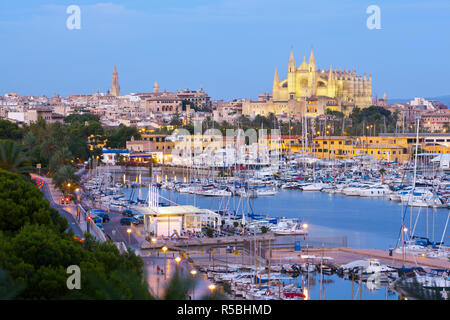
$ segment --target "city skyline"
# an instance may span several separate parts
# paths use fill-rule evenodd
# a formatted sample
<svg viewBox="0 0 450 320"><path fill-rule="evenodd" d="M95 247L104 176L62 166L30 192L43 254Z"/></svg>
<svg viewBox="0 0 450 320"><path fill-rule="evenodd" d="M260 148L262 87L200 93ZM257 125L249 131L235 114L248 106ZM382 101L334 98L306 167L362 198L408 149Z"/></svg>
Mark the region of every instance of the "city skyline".
<svg viewBox="0 0 450 320"><path fill-rule="evenodd" d="M280 78L287 75L287 59L292 48L297 61L301 61L313 47L320 69L338 66L346 70L363 70L373 75L373 93L384 94L394 98L431 97L450 94L446 86L446 75L450 70L444 63L450 45L444 38L450 24L445 18L450 10L450 4L440 1L412 1L407 4L378 1L381 12L381 29L369 30L366 25L368 1L347 1L337 4L326 1L317 4L282 1L277 7L268 2L198 1L189 4L176 1L166 4L138 1L111 1L104 3L89 1L78 1L81 11L81 30L68 30L66 26L68 1L35 1L31 6L20 1L16 3L1 4L0 23L0 40L4 44L3 61L0 65L1 74L0 89L2 93L16 92L22 95L85 94L107 91L111 84L111 72L116 64L122 94L151 91L155 81L169 91L187 88L194 89L203 88L215 99L256 98L259 93L271 92L273 73L277 67ZM324 11L318 11L322 5Z"/></svg>

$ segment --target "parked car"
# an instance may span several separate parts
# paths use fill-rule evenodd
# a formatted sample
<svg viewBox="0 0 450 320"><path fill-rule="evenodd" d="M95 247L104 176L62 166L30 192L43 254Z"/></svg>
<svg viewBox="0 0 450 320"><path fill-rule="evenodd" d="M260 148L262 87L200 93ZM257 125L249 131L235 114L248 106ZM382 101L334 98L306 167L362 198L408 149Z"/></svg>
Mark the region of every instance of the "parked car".
<svg viewBox="0 0 450 320"><path fill-rule="evenodd" d="M61 204L69 204L70 200L69 197L62 197L61 200Z"/></svg>
<svg viewBox="0 0 450 320"><path fill-rule="evenodd" d="M104 210L98 209L92 209L88 212L91 214L93 214L101 218L102 218L103 221L101 222L108 222L110 221L110 217L109 216Z"/></svg>
<svg viewBox="0 0 450 320"><path fill-rule="evenodd" d="M138 219L139 223L143 224L144 222L144 218L142 214L138 214L133 216L137 221Z"/></svg>
<svg viewBox="0 0 450 320"><path fill-rule="evenodd" d="M130 209L125 209L120 213L123 215L129 217L133 217L134 214L133 213Z"/></svg>
<svg viewBox="0 0 450 320"><path fill-rule="evenodd" d="M99 227L100 230L103 230L103 225L100 223L96 223L96 226Z"/></svg>
<svg viewBox="0 0 450 320"><path fill-rule="evenodd" d="M102 218L98 216L93 214L89 214L88 217L88 218L90 217L92 221L96 224L101 224L103 220Z"/></svg>
<svg viewBox="0 0 450 320"><path fill-rule="evenodd" d="M133 217L123 217L122 219L121 217L120 224L123 225L131 225L132 222L134 225L138 225L140 222L136 219Z"/></svg>

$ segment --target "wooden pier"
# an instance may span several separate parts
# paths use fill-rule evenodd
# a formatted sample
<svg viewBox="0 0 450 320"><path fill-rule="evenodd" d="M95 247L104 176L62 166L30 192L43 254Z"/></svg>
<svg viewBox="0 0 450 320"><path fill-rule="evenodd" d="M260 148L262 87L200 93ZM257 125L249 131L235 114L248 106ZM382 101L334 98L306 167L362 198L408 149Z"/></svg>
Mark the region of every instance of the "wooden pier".
<svg viewBox="0 0 450 320"><path fill-rule="evenodd" d="M450 269L450 262L444 259L432 258L417 255L407 254L403 257L403 255L395 252L390 256L388 251L376 249L357 249L345 247L341 247L337 248L318 248L303 250L301 252L290 250L277 250L272 252L272 261L275 263L301 263L306 261L300 257L303 255L311 256L313 255L320 259L320 257L331 257L334 265L338 266L343 265L356 260L362 260L372 258L379 259L381 263L395 267L401 267L404 265L407 267L419 266L423 267L443 269Z"/></svg>
<svg viewBox="0 0 450 320"><path fill-rule="evenodd" d="M212 238L195 238L187 239L165 240L160 240L156 243L152 243L148 241L144 241L141 245L141 250L145 250L160 249L163 245L173 250L184 250L187 248L191 249L206 248L222 247L231 246L243 246L246 242L253 241L257 241L268 242L269 240L273 241L275 239L275 235L272 233L263 234L248 236L231 236Z"/></svg>

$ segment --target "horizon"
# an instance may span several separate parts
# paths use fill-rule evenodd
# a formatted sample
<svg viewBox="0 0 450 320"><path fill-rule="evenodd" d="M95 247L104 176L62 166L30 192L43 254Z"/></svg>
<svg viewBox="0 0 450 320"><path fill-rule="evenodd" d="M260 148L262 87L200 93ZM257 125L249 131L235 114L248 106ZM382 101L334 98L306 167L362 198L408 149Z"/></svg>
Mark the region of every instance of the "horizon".
<svg viewBox="0 0 450 320"><path fill-rule="evenodd" d="M72 1L41 0L28 4L24 0L0 4L0 40L5 45L1 67L0 91L4 94L14 92L22 95L51 96L55 93L59 95L105 93L110 86L113 69L116 64L122 93L152 92L153 82L158 81L161 90L171 91L203 88L214 100L231 100L239 98L255 99L259 93L272 92L272 81L276 67L281 78L286 78L289 55L292 47L297 65L313 50L319 68L355 69L359 76L372 74L373 80L372 94L387 95L390 101L418 97L438 97L450 95L446 82L450 66L444 63L450 47L445 31L449 29L450 3L443 1L411 1L407 4L397 1L376 1L381 11L381 29L369 30L366 25L366 9L374 2L349 0L337 4L329 0L314 4L285 0L275 6L271 2L250 0L243 2L235 0L212 1L200 0L188 3L178 0L167 3L140 1L76 1L81 10L81 25L79 30L70 30L65 26L69 15L65 11Z"/></svg>

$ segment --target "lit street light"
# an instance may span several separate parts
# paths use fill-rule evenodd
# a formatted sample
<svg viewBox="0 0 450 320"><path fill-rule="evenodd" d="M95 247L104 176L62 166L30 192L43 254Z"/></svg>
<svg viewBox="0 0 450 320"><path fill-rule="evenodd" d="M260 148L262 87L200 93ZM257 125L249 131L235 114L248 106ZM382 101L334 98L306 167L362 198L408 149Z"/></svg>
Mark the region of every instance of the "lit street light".
<svg viewBox="0 0 450 320"><path fill-rule="evenodd" d="M129 243L131 243L131 238L130 238L132 230L130 229L132 228L128 228L127 231L129 238Z"/></svg>
<svg viewBox="0 0 450 320"><path fill-rule="evenodd" d="M211 295L216 287L214 284L211 284L207 287L211 290Z"/></svg>

